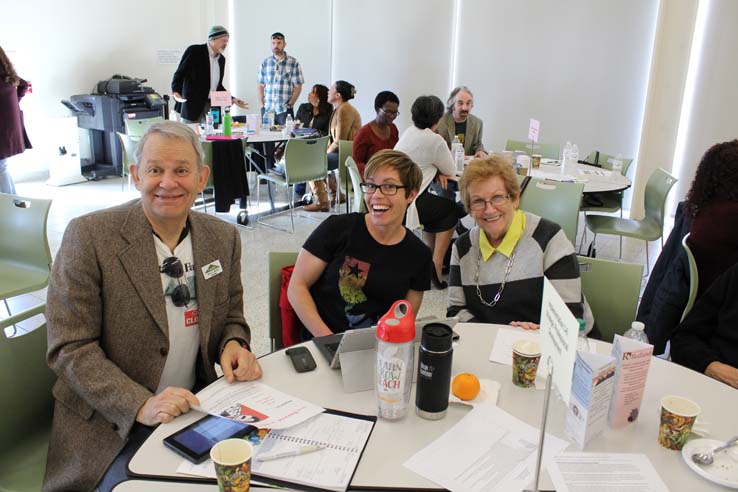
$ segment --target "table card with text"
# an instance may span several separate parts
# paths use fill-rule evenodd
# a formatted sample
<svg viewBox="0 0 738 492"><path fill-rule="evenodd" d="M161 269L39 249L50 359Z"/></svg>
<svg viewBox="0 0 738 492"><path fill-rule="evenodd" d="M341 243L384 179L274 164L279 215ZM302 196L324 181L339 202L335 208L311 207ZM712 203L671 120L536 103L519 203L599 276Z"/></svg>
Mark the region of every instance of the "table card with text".
<svg viewBox="0 0 738 492"><path fill-rule="evenodd" d="M564 401L568 406L572 383L572 377L576 355L577 341L579 329L579 323L571 312L550 281L544 276L543 295L540 328L541 359L539 364L538 371L541 376L547 376L549 360L553 371L553 383Z"/></svg>
<svg viewBox="0 0 738 492"><path fill-rule="evenodd" d="M216 107L218 106L223 107L231 106L232 102L232 99L230 91L211 91L209 95L210 101L211 106Z"/></svg>
<svg viewBox="0 0 738 492"><path fill-rule="evenodd" d="M530 119L528 139L532 141L537 143L538 141L540 126L540 121L532 118Z"/></svg>
<svg viewBox="0 0 738 492"><path fill-rule="evenodd" d="M609 411L609 422L611 427L619 428L637 420L639 414L640 406L646 383L651 358L653 351L653 345L647 344L615 334L612 352L617 364L616 369L613 394Z"/></svg>
<svg viewBox="0 0 738 492"><path fill-rule="evenodd" d="M586 443L599 434L605 429L612 392L616 365L615 359L611 356L579 351L576 358L572 384L572 391L565 426L566 431L580 449L584 449Z"/></svg>

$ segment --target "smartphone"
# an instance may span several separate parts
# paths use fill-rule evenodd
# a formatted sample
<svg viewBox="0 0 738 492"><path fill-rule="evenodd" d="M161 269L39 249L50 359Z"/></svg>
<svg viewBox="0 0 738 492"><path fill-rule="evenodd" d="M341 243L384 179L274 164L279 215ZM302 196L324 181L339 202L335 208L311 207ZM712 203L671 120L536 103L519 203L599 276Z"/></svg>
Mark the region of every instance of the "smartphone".
<svg viewBox="0 0 738 492"><path fill-rule="evenodd" d="M200 463L209 457L209 452L213 445L224 439L242 437L253 431L256 427L223 417L208 415L163 439L163 444L195 464Z"/></svg>

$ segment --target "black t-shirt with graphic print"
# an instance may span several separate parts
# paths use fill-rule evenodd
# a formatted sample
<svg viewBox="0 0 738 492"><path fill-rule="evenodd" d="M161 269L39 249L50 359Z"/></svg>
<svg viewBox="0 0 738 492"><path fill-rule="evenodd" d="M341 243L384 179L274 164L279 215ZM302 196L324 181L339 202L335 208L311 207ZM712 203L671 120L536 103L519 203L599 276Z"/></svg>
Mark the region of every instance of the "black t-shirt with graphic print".
<svg viewBox="0 0 738 492"><path fill-rule="evenodd" d="M467 125L467 120L462 121L464 122L458 123L460 122L455 122L455 134L459 139L462 146L465 145L465 137Z"/></svg>
<svg viewBox="0 0 738 492"><path fill-rule="evenodd" d="M347 329L372 326L387 312L395 301L405 298L408 290L425 291L430 289L430 279L432 264L432 254L428 247L410 231L406 230L405 238L398 244L386 246L376 242L367 229L363 213L330 216L312 233L302 248L329 264L310 291L322 319L333 332L342 332ZM312 338L306 332L303 337Z"/></svg>

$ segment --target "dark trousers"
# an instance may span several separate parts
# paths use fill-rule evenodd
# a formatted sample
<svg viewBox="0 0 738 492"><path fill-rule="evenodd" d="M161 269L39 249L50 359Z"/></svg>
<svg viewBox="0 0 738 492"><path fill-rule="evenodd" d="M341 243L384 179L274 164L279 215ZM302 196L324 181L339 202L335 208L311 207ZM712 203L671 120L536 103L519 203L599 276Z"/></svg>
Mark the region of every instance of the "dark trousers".
<svg viewBox="0 0 738 492"><path fill-rule="evenodd" d="M127 472L128 464L136 452L153 431L154 429L138 423L135 423L129 435L129 439L124 448L115 459L104 475L97 487L98 492L111 492L114 487L121 482L132 478Z"/></svg>

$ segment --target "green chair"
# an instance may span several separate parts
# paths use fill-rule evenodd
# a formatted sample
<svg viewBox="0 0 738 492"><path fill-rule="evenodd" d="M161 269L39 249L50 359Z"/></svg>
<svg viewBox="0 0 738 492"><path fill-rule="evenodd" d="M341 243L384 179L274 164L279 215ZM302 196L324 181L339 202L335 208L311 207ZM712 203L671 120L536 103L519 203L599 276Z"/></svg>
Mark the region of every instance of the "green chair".
<svg viewBox="0 0 738 492"><path fill-rule="evenodd" d="M525 141L507 140L505 148L506 151L522 151L529 155L537 154L541 155L543 159L560 159L560 144L548 144L536 143L534 144L530 141Z"/></svg>
<svg viewBox="0 0 738 492"><path fill-rule="evenodd" d="M269 325L271 344L271 350L275 351L284 347L282 336L281 312L279 305L281 286L281 269L286 266L294 265L296 261L298 253L294 252L268 252L268 295L269 317Z"/></svg>
<svg viewBox="0 0 738 492"><path fill-rule="evenodd" d="M643 265L638 264L578 256L579 263L582 291L589 304L598 327L602 335L602 340L611 343L615 334L624 334L635 320L641 285Z"/></svg>
<svg viewBox="0 0 738 492"><path fill-rule="evenodd" d="M273 183L287 187L288 195L287 200L291 223L291 230L281 228L263 221L262 217L257 218L257 222L268 227L287 232L294 233L294 222L292 192L291 188L297 183L327 178L327 154L328 136L314 139L292 139L287 142L284 156L285 172L284 176L271 173L259 174L257 180L263 179ZM257 207L260 201L260 189L257 189ZM284 212L279 212L268 216L273 217Z"/></svg>
<svg viewBox="0 0 738 492"><path fill-rule="evenodd" d="M595 198L602 204L592 205L587 205L587 200L585 199L580 210L586 217L587 212L604 213L611 213L620 212L620 217L623 217L622 203L623 195L623 191L617 191L613 192L602 192L594 194ZM616 156L614 156L597 151L592 151L586 158L587 162L599 165L604 169L611 170ZM622 174L625 176L633 161L633 158L621 158L622 166ZM583 245L586 241L586 229L585 227L582 242ZM620 258L622 258L622 236L620 239Z"/></svg>
<svg viewBox="0 0 738 492"><path fill-rule="evenodd" d="M586 226L595 234L590 248L594 254L597 234L607 234L637 238L646 241L646 275L649 275L649 263L648 242L660 239L663 247L663 229L665 210L665 204L667 196L677 179L663 169L659 168L655 170L648 180L645 190L645 218L640 220L598 215L585 215Z"/></svg>
<svg viewBox="0 0 738 492"><path fill-rule="evenodd" d="M4 302L12 323L6 323L7 327L43 312L43 306L37 306L12 315L7 299L18 296L43 289L48 285L52 260L46 233L47 223L51 200L36 199L4 194L0 194L0 268L0 297Z"/></svg>
<svg viewBox="0 0 738 492"><path fill-rule="evenodd" d="M575 245L578 226L579 213L584 183L571 183L531 178L525 190L521 196L520 205L521 209L552 221L560 225L569 239Z"/></svg>
<svg viewBox="0 0 738 492"><path fill-rule="evenodd" d="M152 117L154 118L138 119L124 119L124 122L126 130L126 134L130 137L136 139L141 139L151 125L164 121L164 117Z"/></svg>
<svg viewBox="0 0 738 492"><path fill-rule="evenodd" d="M698 278L699 280L697 265L693 254L688 244L690 233L687 233L682 240L682 244L688 259L690 280L689 296L681 318L682 321L691 310L696 299L699 283Z"/></svg>
<svg viewBox="0 0 738 492"><path fill-rule="evenodd" d="M341 179L345 184L345 193L347 200L346 211L349 212L348 196L349 198L349 181L348 172L346 166L346 160L352 156L353 141L349 140L339 140L339 160L337 189L340 193L341 187ZM338 199L335 207L338 208L340 204Z"/></svg>
<svg viewBox="0 0 738 492"><path fill-rule="evenodd" d="M52 393L55 376L46 363L47 335L46 325L44 324L30 332L16 337L6 338L0 330L0 390L4 402L0 426L0 490L16 492L40 492L44 474L54 403Z"/></svg>
<svg viewBox="0 0 738 492"><path fill-rule="evenodd" d="M352 156L349 156L346 161L346 166L353 189L353 198L351 207L352 211L363 213L367 211L366 205L364 201L364 194L361 188L361 177L357 166Z"/></svg>
<svg viewBox="0 0 738 492"><path fill-rule="evenodd" d="M134 161L135 150L138 144L139 138L133 138L126 134L120 132L116 132L117 135L121 144L122 152L122 176L127 178L127 187L129 191L131 188L131 177L129 169L130 164L135 162ZM121 189L124 190L125 183L121 182Z"/></svg>

